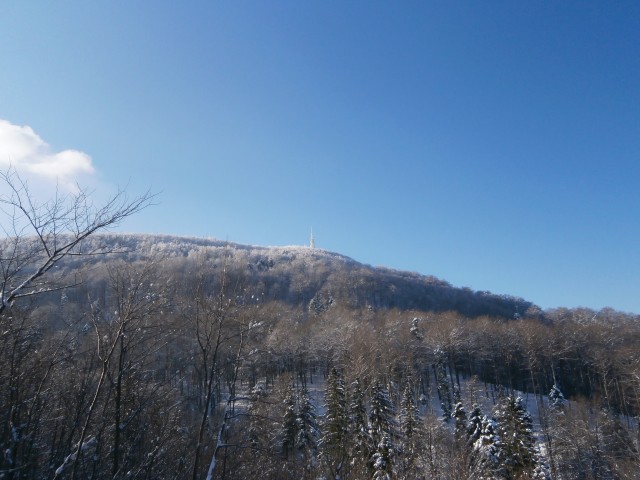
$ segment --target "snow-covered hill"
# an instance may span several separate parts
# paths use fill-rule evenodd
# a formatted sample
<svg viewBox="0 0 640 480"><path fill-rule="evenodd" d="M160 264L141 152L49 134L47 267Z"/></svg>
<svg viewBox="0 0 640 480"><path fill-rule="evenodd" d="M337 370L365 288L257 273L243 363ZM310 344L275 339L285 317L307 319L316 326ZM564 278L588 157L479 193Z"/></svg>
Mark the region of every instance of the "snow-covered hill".
<svg viewBox="0 0 640 480"><path fill-rule="evenodd" d="M118 259L132 262L156 260L177 279L183 276L220 273L225 265L228 273L242 288L270 300L278 300L297 305L312 305L321 309L336 302L349 307L382 309L386 308L411 309L431 311L456 311L471 317L485 315L512 318L532 311L533 304L520 298L454 287L446 281L416 273L366 265L334 252L302 246L288 246L268 247L245 245L212 239L180 237L166 235L106 234L91 238L82 248L89 250L105 244L111 251L122 252L114 255L83 258L82 262L110 263ZM72 258L66 265L71 268L75 266Z"/></svg>

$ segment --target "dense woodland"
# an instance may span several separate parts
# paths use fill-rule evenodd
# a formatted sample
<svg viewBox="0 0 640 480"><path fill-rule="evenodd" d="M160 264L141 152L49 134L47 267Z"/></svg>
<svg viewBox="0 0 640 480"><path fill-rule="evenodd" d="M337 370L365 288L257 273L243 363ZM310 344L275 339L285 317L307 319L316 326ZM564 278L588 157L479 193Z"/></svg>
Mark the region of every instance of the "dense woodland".
<svg viewBox="0 0 640 480"><path fill-rule="evenodd" d="M106 210L93 210L73 196L39 206L18 201L27 193L9 176L14 193L2 201L17 208L13 218L30 219L31 229L14 228L1 245L2 284L0 314L0 479L204 478L235 479L634 479L640 470L640 324L637 316L609 310L565 309L542 311L524 300L458 289L434 278L364 266L344 257L306 248L259 249L203 240L97 234L145 206L148 199L115 198Z"/></svg>

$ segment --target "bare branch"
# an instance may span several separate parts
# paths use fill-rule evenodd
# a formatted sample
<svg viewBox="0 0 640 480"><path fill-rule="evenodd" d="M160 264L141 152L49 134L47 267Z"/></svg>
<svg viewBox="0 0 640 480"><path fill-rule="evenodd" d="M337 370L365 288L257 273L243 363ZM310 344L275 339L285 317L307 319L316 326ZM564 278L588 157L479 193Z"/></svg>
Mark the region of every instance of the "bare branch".
<svg viewBox="0 0 640 480"><path fill-rule="evenodd" d="M17 299L66 288L54 286L38 289L33 288L35 283L43 278L56 265L67 256L97 255L111 253L113 249L94 247L86 252L82 251L83 242L94 234L115 227L127 218L153 204L156 195L148 191L140 196L130 199L124 190L119 190L102 206L94 207L87 191L79 188L76 194L62 194L57 190L54 198L44 203L38 203L30 191L27 182L22 179L14 168L10 168L5 172L0 172L0 182L7 187L8 193L0 196L0 210L6 217L1 224L7 238L0 242L0 313Z"/></svg>

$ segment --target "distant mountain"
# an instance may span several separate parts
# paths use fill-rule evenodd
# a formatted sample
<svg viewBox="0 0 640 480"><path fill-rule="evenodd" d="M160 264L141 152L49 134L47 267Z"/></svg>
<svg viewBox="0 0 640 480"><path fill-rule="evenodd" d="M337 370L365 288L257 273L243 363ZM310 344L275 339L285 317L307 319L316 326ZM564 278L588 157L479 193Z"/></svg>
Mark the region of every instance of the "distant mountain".
<svg viewBox="0 0 640 480"><path fill-rule="evenodd" d="M196 278L206 277L213 278L209 283L213 285L225 267L232 287L268 300L276 300L307 308L311 313L325 310L336 304L354 308L416 310L440 312L455 311L468 317L487 315L508 319L540 311L535 305L521 298L453 287L450 283L431 276L366 265L345 256L324 250L301 246L267 247L244 245L211 239L181 237L165 235L107 234L91 237L82 249L92 250L101 244L118 253L113 255L70 258L65 261L64 269L73 269L81 264L106 265L119 261L134 263L155 259L177 285Z"/></svg>

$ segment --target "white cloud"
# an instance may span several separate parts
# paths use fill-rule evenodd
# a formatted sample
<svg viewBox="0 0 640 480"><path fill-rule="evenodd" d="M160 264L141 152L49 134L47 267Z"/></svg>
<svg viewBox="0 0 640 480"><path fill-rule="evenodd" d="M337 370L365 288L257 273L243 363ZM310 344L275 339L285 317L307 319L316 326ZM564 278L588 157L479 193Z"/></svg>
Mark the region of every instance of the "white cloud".
<svg viewBox="0 0 640 480"><path fill-rule="evenodd" d="M54 182L72 191L76 189L76 182L80 176L91 175L95 173L90 156L78 150L67 150L56 152L30 127L15 125L5 120L0 119L0 168L6 169L10 166L14 167L23 175L40 177L42 179Z"/></svg>

